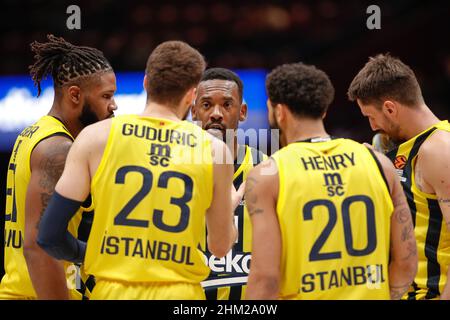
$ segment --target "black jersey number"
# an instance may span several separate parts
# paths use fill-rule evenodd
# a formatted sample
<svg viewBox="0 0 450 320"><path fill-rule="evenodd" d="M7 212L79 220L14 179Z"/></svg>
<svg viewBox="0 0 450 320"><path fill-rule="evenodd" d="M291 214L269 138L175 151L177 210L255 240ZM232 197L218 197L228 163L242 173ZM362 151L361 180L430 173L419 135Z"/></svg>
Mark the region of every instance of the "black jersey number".
<svg viewBox="0 0 450 320"><path fill-rule="evenodd" d="M17 209L15 191L15 176L17 165L16 163L12 162L9 165L8 170L12 170L12 177L13 185L11 188L7 188L6 197L11 196L12 198L12 208L10 213L5 214L5 221L17 222ZM14 160L22 141L23 140L19 140L15 149L13 152L14 154Z"/></svg>
<svg viewBox="0 0 450 320"><path fill-rule="evenodd" d="M375 221L375 214L373 201L368 196L362 195L354 195L344 199L341 206L341 212L343 224L346 252L351 256L362 256L370 254L376 249L377 243ZM327 224L313 245L309 255L309 261L318 261L332 259L337 259L341 258L341 251L329 252L321 252L322 248L329 237L335 226L337 221L337 209L333 202L327 199L320 199L318 200L313 200L305 204L303 211L303 216L305 220L313 220L313 209L319 206L323 206L326 207L329 217L328 223ZM361 249L354 248L353 243L353 237L350 211L351 205L357 202L361 202L364 203L366 209L367 233L367 244L365 248Z"/></svg>
<svg viewBox="0 0 450 320"><path fill-rule="evenodd" d="M178 179L184 182L184 188L185 192L181 198L176 198L172 197L170 203L180 207L180 217L179 222L175 225L168 225L163 220L163 211L158 209L154 209L153 214L153 224L161 230L169 232L182 232L187 228L190 215L190 210L187 204L192 198L193 182L189 176L180 172L172 171L165 171L159 176L157 188L167 188L169 179ZM115 225L142 227L149 227L149 220L132 219L127 217L133 210L144 198L152 190L153 173L146 168L138 166L124 166L117 171L115 179L115 184L124 184L126 175L131 172L136 172L141 174L143 178L142 186L139 190L118 213L113 221Z"/></svg>
<svg viewBox="0 0 450 320"><path fill-rule="evenodd" d="M11 213L5 215L5 221L17 222L17 210L15 192L15 176L16 164L12 163L9 164L9 168L13 173L13 179L14 186L11 188L7 188L7 191L6 196L11 196L12 198L12 206Z"/></svg>

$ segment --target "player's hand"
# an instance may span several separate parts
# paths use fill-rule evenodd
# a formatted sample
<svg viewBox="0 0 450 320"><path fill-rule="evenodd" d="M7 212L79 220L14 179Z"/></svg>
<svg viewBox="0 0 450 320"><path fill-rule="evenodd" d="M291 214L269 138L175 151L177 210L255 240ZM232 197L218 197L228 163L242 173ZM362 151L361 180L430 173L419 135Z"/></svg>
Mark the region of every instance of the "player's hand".
<svg viewBox="0 0 450 320"><path fill-rule="evenodd" d="M233 211L235 210L240 203L244 195L245 189L245 180L240 186L238 190L235 189L234 185L231 186L232 190L232 205Z"/></svg>

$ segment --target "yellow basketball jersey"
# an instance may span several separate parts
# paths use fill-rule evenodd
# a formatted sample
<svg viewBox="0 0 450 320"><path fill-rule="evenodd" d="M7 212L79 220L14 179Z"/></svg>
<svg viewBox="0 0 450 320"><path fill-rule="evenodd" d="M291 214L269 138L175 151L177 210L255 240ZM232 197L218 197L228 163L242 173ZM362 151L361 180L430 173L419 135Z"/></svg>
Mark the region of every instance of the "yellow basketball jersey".
<svg viewBox="0 0 450 320"><path fill-rule="evenodd" d="M207 300L239 300L244 299L251 258L252 237L251 230L251 223L249 215L245 205L245 199L236 207L234 219L238 232L238 238L233 247L224 258L218 259L206 249L206 232L202 242L202 248L204 252L206 262L211 270L209 277L201 284L204 288ZM248 146L239 145L235 165L235 170L233 178L234 187L238 190L241 184L245 181L250 170L256 165L268 157L262 152Z"/></svg>
<svg viewBox="0 0 450 320"><path fill-rule="evenodd" d="M25 203L28 184L31 176L30 161L32 152L38 143L47 138L54 135L63 135L73 140L69 132L59 120L51 116L42 116L37 122L23 130L19 135L15 143L8 167L7 180L7 190L5 218L5 259L4 263L5 273L0 285L0 299L35 299L36 295L28 271L23 251L25 227ZM82 296L76 289L82 288L79 267L65 262L65 268L68 286L71 298L81 300ZM82 218L82 211L91 209L82 208L69 223L69 230L76 238Z"/></svg>
<svg viewBox="0 0 450 320"><path fill-rule="evenodd" d="M182 282L198 284L207 277L208 271L198 247L205 223L205 214L211 203L213 192L213 170L210 141L206 132L192 123L132 115L112 118L110 133L101 161L91 183L91 191L95 212L91 233L88 241L85 262L87 272L94 275L98 281L107 280L134 283L167 282Z"/></svg>
<svg viewBox="0 0 450 320"><path fill-rule="evenodd" d="M384 174L375 156L363 145L347 139L334 139L320 142L298 142L290 144L273 155L279 172L279 194L277 204L277 213L280 226L282 240L280 298L285 299L390 299L388 279L388 268L390 233L390 218L393 211L393 206Z"/></svg>
<svg viewBox="0 0 450 320"><path fill-rule="evenodd" d="M401 181L412 215L413 220L418 252L418 271L413 284L408 293L404 298L413 299L431 299L439 297L447 281L447 270L450 263L450 233L446 230L446 226L435 194L428 194L421 191L415 183L414 170L418 152L421 145L432 135L438 130L450 131L450 125L448 121L442 121L402 144L387 154L393 162Z"/></svg>

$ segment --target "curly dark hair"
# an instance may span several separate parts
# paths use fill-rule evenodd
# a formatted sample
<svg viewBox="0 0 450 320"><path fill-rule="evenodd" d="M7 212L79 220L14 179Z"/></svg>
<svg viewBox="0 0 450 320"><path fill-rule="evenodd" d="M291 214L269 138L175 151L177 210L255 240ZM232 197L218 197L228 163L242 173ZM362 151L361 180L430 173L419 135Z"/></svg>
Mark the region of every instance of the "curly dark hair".
<svg viewBox="0 0 450 320"><path fill-rule="evenodd" d="M197 86L205 69L206 65L204 58L198 51L182 41L166 41L157 46L150 55L148 59L146 68L147 84L146 88L149 99L158 103L166 103L170 105L177 105L189 89Z"/></svg>
<svg viewBox="0 0 450 320"><path fill-rule="evenodd" d="M294 63L292 64L284 64L273 69L268 75L266 79L266 86L268 95L270 100L273 105L280 104L286 105L293 114L311 118L321 118L333 100L335 91L333 86L327 74L314 66L301 63Z"/></svg>
<svg viewBox="0 0 450 320"><path fill-rule="evenodd" d="M234 72L228 69L222 68L210 68L205 71L201 79L201 82L211 80L224 80L233 82L237 83L240 101L241 102L242 102L243 96L243 87L244 89L243 83L239 76Z"/></svg>
<svg viewBox="0 0 450 320"><path fill-rule="evenodd" d="M112 71L112 67L101 51L97 49L89 47L73 45L61 37L57 37L51 34L47 35L48 42L42 43L34 41L31 45L31 49L35 54L35 61L33 65L29 66L31 76L38 91L37 97L41 92L41 80L51 74L55 88L71 83L82 77L85 77L104 72Z"/></svg>
<svg viewBox="0 0 450 320"><path fill-rule="evenodd" d="M354 101L358 99L365 104L374 103L376 107L381 108L381 103L383 99L393 99L407 106L414 107L424 102L419 84L412 69L402 62L397 58L393 57L389 54L380 54L374 57L371 57L364 67L360 70L351 83L347 93L349 100Z"/></svg>

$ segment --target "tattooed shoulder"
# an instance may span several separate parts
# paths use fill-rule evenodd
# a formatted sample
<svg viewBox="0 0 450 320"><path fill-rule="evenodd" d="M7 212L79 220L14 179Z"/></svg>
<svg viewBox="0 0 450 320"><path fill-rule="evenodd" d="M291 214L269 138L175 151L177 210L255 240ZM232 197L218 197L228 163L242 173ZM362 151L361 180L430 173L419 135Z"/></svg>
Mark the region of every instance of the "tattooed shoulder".
<svg viewBox="0 0 450 320"><path fill-rule="evenodd" d="M39 156L37 160L36 166L38 173L39 194L41 210L40 211L40 218L47 207L57 182L62 174L69 149L70 149L71 144L70 140L64 141L59 140L54 142L48 141L43 145L39 151ZM39 220L35 228L39 228L40 220Z"/></svg>
<svg viewBox="0 0 450 320"><path fill-rule="evenodd" d="M71 144L72 143L65 142L63 143L50 143L42 153L42 155L38 164L40 174L39 183L40 187L44 190L48 192L53 192L54 188L62 173L64 168L65 163Z"/></svg>

